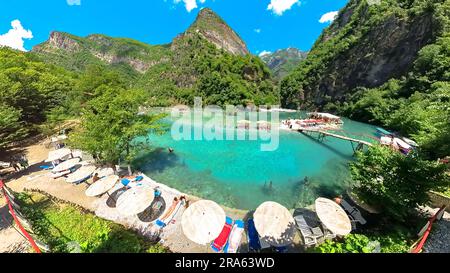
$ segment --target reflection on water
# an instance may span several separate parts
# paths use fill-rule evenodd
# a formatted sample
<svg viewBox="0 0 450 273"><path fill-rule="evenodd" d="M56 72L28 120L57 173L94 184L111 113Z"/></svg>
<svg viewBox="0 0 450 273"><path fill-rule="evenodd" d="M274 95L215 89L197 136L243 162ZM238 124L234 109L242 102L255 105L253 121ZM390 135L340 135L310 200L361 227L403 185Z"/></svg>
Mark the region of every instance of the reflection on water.
<svg viewBox="0 0 450 273"><path fill-rule="evenodd" d="M319 142L313 137L291 132L280 132L280 148L273 152L261 152L260 147L261 141L174 141L169 133L161 136L151 136L152 151L144 154L135 162L135 166L157 181L168 185L186 193L213 200L227 206L244 209L254 209L264 201L276 201L289 208L293 208L312 204L317 196L333 197L343 192L352 183L349 175L348 164L352 159L353 151L351 144L342 140L326 138L324 142ZM376 131L375 127L345 119L344 129L346 133L373 136ZM282 117L282 118L299 117L297 114ZM174 149L174 154L168 151L169 147Z"/></svg>

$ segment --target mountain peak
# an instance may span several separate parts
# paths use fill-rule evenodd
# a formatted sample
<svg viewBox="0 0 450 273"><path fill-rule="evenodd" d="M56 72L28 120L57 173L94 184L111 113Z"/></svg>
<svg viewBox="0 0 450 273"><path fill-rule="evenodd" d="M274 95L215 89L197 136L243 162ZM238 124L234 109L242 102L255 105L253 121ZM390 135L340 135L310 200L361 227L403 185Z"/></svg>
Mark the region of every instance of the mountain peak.
<svg viewBox="0 0 450 273"><path fill-rule="evenodd" d="M212 9L208 8L204 8L200 10L196 19L186 32L185 34L193 33L197 33L207 40L212 43L217 47L225 50L235 55L246 55L250 53L245 43L233 29L216 13Z"/></svg>

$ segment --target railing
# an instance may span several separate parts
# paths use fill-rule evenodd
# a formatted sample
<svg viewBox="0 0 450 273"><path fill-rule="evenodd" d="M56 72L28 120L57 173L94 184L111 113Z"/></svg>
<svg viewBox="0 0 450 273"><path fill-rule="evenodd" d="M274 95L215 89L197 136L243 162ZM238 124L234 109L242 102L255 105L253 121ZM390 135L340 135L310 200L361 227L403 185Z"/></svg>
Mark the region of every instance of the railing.
<svg viewBox="0 0 450 273"><path fill-rule="evenodd" d="M0 188L4 196L6 201L9 208L9 211L12 216L15 223L19 228L21 233L22 233L29 242L36 253L41 253L41 251L34 240L25 229L19 220L16 214L11 201L11 197L9 193L5 190L5 186L2 180L0 180Z"/></svg>

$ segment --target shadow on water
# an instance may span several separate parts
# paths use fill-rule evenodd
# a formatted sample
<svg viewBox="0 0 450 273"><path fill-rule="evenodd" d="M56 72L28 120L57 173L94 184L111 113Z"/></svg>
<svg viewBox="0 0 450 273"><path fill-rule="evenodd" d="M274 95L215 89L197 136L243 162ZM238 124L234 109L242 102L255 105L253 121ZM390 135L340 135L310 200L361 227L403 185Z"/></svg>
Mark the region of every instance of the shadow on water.
<svg viewBox="0 0 450 273"><path fill-rule="evenodd" d="M150 206L145 210L137 215L137 216L142 222L149 223L154 221L160 217L162 215L166 208L166 204L165 200L161 197L156 197Z"/></svg>
<svg viewBox="0 0 450 273"><path fill-rule="evenodd" d="M323 147L329 150L343 158L347 159L348 160L352 160L353 158L353 157L343 153L342 152L327 144L307 134L301 134L319 144Z"/></svg>
<svg viewBox="0 0 450 273"><path fill-rule="evenodd" d="M179 164L179 156L176 155L176 151L173 153L169 153L166 149L158 148L142 156L136 160L133 164L146 172L156 172L160 173Z"/></svg>

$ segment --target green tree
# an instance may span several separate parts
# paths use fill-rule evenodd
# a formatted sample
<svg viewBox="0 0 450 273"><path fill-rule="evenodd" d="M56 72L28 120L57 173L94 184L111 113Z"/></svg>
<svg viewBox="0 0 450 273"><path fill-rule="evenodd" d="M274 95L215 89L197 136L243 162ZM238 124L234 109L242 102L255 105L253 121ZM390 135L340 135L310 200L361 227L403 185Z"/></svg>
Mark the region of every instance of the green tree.
<svg viewBox="0 0 450 273"><path fill-rule="evenodd" d="M129 163L143 147L145 147L148 141L148 135L150 132L157 133L163 132L164 127L160 121L164 115L160 114L145 114L139 113L139 109L143 104L146 98L145 93L140 90L130 90L109 87L104 90L102 94L90 101L84 111L83 109L81 127L71 137L71 145L94 155L99 162L113 166L121 159L125 159Z"/></svg>
<svg viewBox="0 0 450 273"><path fill-rule="evenodd" d="M421 158L416 154L406 156L390 149L386 147L377 146L371 148L365 153L358 153L356 162L351 163L351 171L352 177L357 183L356 190L362 199L371 205L381 208L387 215L400 220L405 219L417 206L426 204L429 200L427 192L431 190L441 190L450 185L449 176L445 173L446 167L434 161L428 161Z"/></svg>
<svg viewBox="0 0 450 273"><path fill-rule="evenodd" d="M27 131L22 121L20 121L21 117L20 111L9 106L0 104L0 151L7 150L10 145L14 142L22 139L27 135Z"/></svg>

